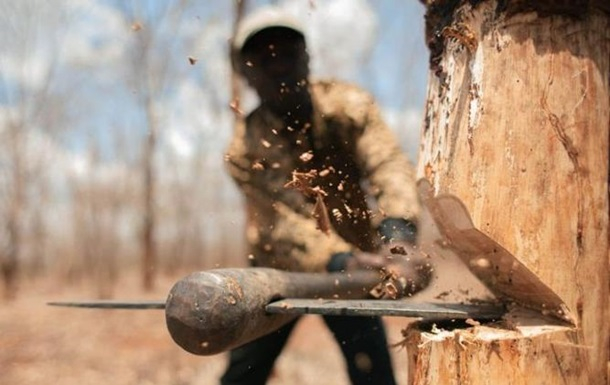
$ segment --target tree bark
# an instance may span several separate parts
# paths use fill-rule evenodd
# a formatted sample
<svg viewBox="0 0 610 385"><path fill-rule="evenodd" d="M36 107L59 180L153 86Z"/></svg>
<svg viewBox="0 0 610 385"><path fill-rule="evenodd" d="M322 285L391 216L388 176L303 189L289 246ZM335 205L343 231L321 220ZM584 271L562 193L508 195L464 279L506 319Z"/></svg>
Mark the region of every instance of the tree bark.
<svg viewBox="0 0 610 385"><path fill-rule="evenodd" d="M427 332L416 323L407 330L411 384L607 384L608 326L608 191L610 31L610 6L600 1L427 1L427 38L431 53L429 84L418 170L418 175L429 180L437 193L451 193L463 201L471 213L475 226L505 247L560 296L577 317L578 325L573 329L552 327L538 321L536 326L509 328L478 326L463 330Z"/></svg>

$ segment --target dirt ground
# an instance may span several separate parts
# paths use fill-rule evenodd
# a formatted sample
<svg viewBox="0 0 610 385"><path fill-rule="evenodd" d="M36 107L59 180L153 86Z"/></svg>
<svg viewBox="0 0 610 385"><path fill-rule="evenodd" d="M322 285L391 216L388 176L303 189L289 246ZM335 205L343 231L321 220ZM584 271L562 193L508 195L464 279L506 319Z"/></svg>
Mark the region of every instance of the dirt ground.
<svg viewBox="0 0 610 385"><path fill-rule="evenodd" d="M92 289L86 285L67 287L51 280L36 280L23 285L18 299L10 303L0 303L0 385L44 385L151 384L185 385L190 384L215 384L224 368L226 355L203 357L191 355L173 344L166 330L162 310L143 311L68 309L45 306L46 301L93 298ZM300 322L276 365L270 385L293 384L348 384L340 353L319 317L307 316ZM164 299L175 279L162 278L154 293L144 294L138 289L135 274L131 279L123 278L115 297L125 299ZM402 348L391 348L398 384L406 384L406 351ZM387 318L386 321L390 343L400 342L402 330L409 321L399 318Z"/></svg>

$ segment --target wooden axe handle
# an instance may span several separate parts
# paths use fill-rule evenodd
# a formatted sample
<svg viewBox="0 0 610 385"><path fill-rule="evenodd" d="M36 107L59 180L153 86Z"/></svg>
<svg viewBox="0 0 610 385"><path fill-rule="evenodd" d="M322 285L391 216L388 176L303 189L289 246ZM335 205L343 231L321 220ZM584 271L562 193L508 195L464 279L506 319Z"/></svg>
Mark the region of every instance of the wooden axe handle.
<svg viewBox="0 0 610 385"><path fill-rule="evenodd" d="M351 273L331 273L327 274L286 272L267 268L235 269L220 269L194 273L177 282L170 291L166 304L166 320L168 329L174 341L188 352L199 355L210 355L219 353L235 348L278 329L295 318L294 314L267 314L264 307L272 301L284 298L363 298L369 297L369 291L383 279L378 271L359 271Z"/></svg>

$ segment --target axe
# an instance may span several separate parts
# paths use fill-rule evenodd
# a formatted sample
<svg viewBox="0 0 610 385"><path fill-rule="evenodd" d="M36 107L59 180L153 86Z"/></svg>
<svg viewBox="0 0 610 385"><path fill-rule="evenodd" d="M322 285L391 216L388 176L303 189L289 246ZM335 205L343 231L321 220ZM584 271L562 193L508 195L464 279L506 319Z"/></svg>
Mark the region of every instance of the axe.
<svg viewBox="0 0 610 385"><path fill-rule="evenodd" d="M475 228L466 208L459 199L451 195L433 196L431 186L425 181L420 181L418 185L423 208L418 246L421 252L430 256L435 269L435 278L428 288L412 296L407 287L402 287L405 298L398 300L370 299L369 292L383 280L379 272L367 270L344 273L317 274L285 272L267 268L221 269L193 273L177 282L170 291L166 301L92 301L50 302L55 306L118 309L164 309L168 331L175 342L188 352L199 355L211 355L230 350L276 330L301 314L364 316L401 316L432 320L501 319L508 311L519 308L531 309L545 316L550 316L562 322L574 324L574 318L560 298L521 262L499 244Z"/></svg>

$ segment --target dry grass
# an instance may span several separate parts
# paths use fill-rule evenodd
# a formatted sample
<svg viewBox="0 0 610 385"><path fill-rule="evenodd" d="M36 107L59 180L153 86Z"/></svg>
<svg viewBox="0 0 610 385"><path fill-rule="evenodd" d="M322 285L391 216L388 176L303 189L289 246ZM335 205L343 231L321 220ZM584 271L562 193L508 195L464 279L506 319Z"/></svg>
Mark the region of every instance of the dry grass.
<svg viewBox="0 0 610 385"><path fill-rule="evenodd" d="M22 288L19 299L11 303L0 304L0 385L43 385L150 384L214 384L225 367L225 356L200 357L184 352L174 344L165 329L163 313L157 310L144 311L63 309L45 306L45 302L52 300L91 298L92 290L85 286L66 287L47 279L30 282ZM339 351L319 317L309 316L302 319L277 365L269 385L294 384L348 384ZM160 282L155 293L144 295L137 287L133 280L123 276L120 286L121 298L163 298L175 279L167 278ZM393 348L399 383L406 384L406 351ZM406 319L387 319L390 342L397 342L400 338L400 329L406 325Z"/></svg>

